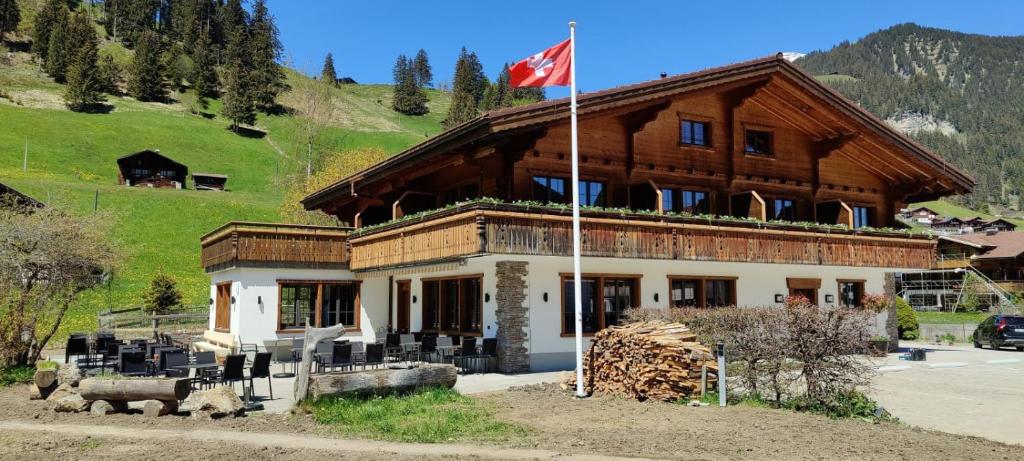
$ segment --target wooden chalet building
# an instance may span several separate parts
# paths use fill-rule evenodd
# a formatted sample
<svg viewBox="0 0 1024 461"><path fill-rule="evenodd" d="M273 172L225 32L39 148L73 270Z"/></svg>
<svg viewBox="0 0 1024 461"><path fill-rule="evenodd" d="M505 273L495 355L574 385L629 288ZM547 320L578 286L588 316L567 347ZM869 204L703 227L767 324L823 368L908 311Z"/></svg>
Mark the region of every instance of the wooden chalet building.
<svg viewBox="0 0 1024 461"><path fill-rule="evenodd" d="M204 173L192 172L193 186L196 190L211 190L222 191L226 190L226 183L228 179L227 175L211 173Z"/></svg>
<svg viewBox="0 0 1024 461"><path fill-rule="evenodd" d="M161 154L159 150L145 150L117 158L119 184L130 186L137 186L180 189L185 187L185 182L188 175L188 167Z"/></svg>
<svg viewBox="0 0 1024 461"><path fill-rule="evenodd" d="M628 307L776 305L788 294L800 293L821 305L856 304L864 294L886 292L888 273L933 267L935 240L880 228L897 226L894 215L907 204L972 190L973 179L823 85L779 56L580 95L579 100L582 223L584 327L587 334L621 321ZM203 262L212 279L211 327L248 343L300 334L307 316L317 326L351 320L351 337L375 341L384 330L417 331L498 338L500 370L509 372L566 368L573 366L572 273L568 99L562 99L488 112L305 198L302 205L337 216L349 229L231 223L203 238Z"/></svg>

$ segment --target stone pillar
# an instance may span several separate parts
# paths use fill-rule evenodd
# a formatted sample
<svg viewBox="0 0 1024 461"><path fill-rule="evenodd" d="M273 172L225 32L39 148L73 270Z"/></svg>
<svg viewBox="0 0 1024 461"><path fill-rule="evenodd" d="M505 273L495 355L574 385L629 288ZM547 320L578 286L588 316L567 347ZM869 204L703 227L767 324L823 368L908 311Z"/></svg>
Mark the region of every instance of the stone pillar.
<svg viewBox="0 0 1024 461"><path fill-rule="evenodd" d="M898 321L896 309L896 300L897 296L896 289L896 274L891 272L886 272L884 280L884 295L889 300L889 304L885 326L886 334L889 338L889 348L890 352L895 352L898 348L899 342Z"/></svg>
<svg viewBox="0 0 1024 461"><path fill-rule="evenodd" d="M528 334L529 310L525 303L526 299L528 263L517 261L498 261L496 265L496 285L497 349L497 359L498 371L505 373L520 373L529 371L530 363L527 346Z"/></svg>

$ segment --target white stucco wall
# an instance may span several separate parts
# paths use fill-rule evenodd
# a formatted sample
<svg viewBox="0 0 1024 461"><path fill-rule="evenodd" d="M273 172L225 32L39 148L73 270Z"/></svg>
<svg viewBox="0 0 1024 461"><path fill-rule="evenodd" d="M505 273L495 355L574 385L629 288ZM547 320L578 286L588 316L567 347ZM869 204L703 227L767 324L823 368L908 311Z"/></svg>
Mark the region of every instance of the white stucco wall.
<svg viewBox="0 0 1024 461"><path fill-rule="evenodd" d="M567 257L494 255L466 259L465 263L416 268L396 273L355 274L341 270L271 269L244 268L218 272L211 275L211 299L215 299L215 285L232 280L232 295L237 298L231 313L231 332L243 342L262 344L263 340L298 335L294 333L277 333L277 280L361 280L360 332L350 334L353 340L373 341L388 324L389 300L397 297L397 284L391 284L392 298L388 297L389 279L411 281L410 328L418 332L422 326L422 278L482 274L485 297L483 312L483 337L494 337L496 332L496 286L495 265L496 261L524 261L528 263L528 284L526 302L529 312L528 348L533 369L570 369L573 364L574 338L561 336L561 310L562 296L559 273L572 273L572 259ZM737 277L737 304L741 306L774 306L776 294L788 295L787 278L821 279L818 305L836 304L823 302L828 294L839 300L837 279L865 279L865 293L883 293L885 273L904 271L911 269L804 265L620 259L614 258L583 258L583 273L640 275L641 307L665 308L669 305L669 276L722 276ZM213 327L212 309L209 327Z"/></svg>

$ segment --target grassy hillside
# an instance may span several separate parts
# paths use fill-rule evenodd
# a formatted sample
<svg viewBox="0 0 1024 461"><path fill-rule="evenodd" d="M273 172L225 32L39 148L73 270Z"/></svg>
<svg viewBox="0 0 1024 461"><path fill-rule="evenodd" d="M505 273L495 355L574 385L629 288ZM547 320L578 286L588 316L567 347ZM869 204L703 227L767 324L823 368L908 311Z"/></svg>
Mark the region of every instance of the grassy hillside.
<svg viewBox="0 0 1024 461"><path fill-rule="evenodd" d="M909 205L910 208L922 206L930 208L945 217L969 218L978 216L984 219L993 219L997 217L1006 219L1011 222L1017 225L1020 229L1024 229L1024 220L986 213L973 210L945 200L935 200L937 201L922 202ZM911 221L907 223L914 227L927 229L916 222Z"/></svg>
<svg viewBox="0 0 1024 461"><path fill-rule="evenodd" d="M208 303L208 278L199 266L199 236L230 220L276 221L286 185L295 180L302 163L296 158L295 119L291 115L262 116L257 124L268 132L265 137L244 137L227 130L228 122L216 115L220 102L214 101L206 117L189 114L181 104L142 103L129 98L109 97L113 110L105 114L80 114L64 110L60 95L63 88L43 75L25 53L0 53L0 180L42 201L80 213L91 213L95 205L112 214L115 221L113 235L124 256L110 287L89 291L67 320L66 331L95 329L95 313L100 309L140 304L142 294L155 272L162 270L176 277L188 304ZM323 137L324 150L335 151L364 146L377 146L394 153L438 132L448 105L448 94L429 91L431 113L422 117L397 116L390 108L391 87L387 85L349 85L332 90L338 115ZM118 187L115 158L144 149L156 149L196 171L228 174L228 193ZM27 171L22 168L26 141L29 149ZM305 78L291 72L289 79ZM112 52L127 52L114 46ZM287 106L288 94L281 98Z"/></svg>

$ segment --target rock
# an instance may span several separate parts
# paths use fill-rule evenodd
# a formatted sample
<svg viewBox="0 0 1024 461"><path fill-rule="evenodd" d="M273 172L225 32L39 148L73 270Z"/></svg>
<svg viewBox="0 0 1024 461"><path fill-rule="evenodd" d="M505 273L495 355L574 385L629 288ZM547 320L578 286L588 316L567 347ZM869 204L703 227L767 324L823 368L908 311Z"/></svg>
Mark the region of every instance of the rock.
<svg viewBox="0 0 1024 461"><path fill-rule="evenodd" d="M143 408L143 415L149 417L157 417L162 416L176 412L178 409L178 405L176 401L145 400L147 401L142 402Z"/></svg>
<svg viewBox="0 0 1024 461"><path fill-rule="evenodd" d="M109 414L126 411L128 407L126 402L122 401L114 401L98 400L93 402L90 407L90 411L93 415L102 416Z"/></svg>
<svg viewBox="0 0 1024 461"><path fill-rule="evenodd" d="M35 383L31 383L29 389L29 396L30 400L43 400L43 395L39 388Z"/></svg>
<svg viewBox="0 0 1024 461"><path fill-rule="evenodd" d="M74 387L77 387L82 378L82 372L75 362L62 365L57 371L57 380L60 385L67 384Z"/></svg>
<svg viewBox="0 0 1024 461"><path fill-rule="evenodd" d="M77 395L79 394L77 388L73 387L69 384L62 384L55 388L46 398L46 400L51 401L55 401L65 397L72 394Z"/></svg>
<svg viewBox="0 0 1024 461"><path fill-rule="evenodd" d="M55 401L55 405L54 410L58 412L81 412L87 410L89 407L91 402L84 399L78 394L70 394Z"/></svg>
<svg viewBox="0 0 1024 461"><path fill-rule="evenodd" d="M203 417L216 418L227 416L241 416L244 412L244 405L231 387L222 386L207 390L193 393L186 398L179 408L179 411L190 412L193 418L199 418Z"/></svg>

